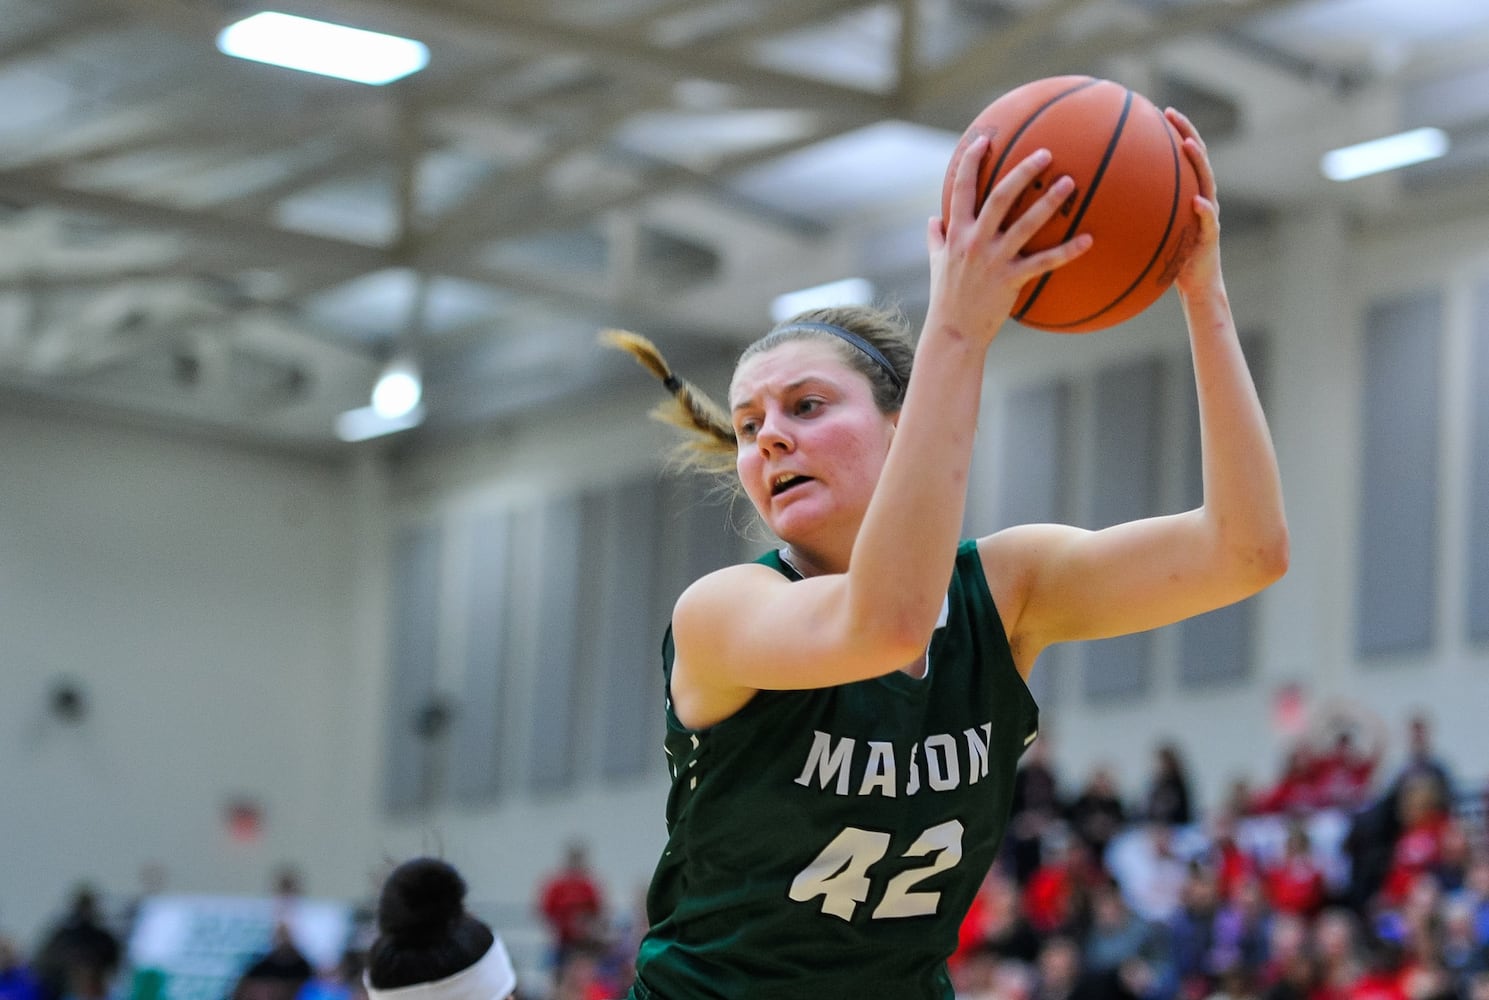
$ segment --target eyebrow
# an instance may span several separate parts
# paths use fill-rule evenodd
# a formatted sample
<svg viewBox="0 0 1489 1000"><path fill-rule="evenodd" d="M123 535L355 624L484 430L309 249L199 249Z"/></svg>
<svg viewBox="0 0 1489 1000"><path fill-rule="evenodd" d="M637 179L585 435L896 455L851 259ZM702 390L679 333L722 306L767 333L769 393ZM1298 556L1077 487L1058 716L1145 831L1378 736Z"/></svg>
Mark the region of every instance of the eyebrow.
<svg viewBox="0 0 1489 1000"><path fill-rule="evenodd" d="M788 393L795 391L808 384L815 382L828 382L825 378L819 375L809 374L796 379L786 384L784 390ZM734 404L729 412L734 413L753 405L755 397L749 397Z"/></svg>

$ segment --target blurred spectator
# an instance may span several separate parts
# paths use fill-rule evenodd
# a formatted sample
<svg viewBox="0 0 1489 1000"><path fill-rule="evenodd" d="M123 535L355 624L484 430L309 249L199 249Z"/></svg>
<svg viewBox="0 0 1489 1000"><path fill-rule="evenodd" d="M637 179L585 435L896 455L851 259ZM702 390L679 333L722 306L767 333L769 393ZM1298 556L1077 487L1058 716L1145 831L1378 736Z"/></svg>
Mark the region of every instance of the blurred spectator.
<svg viewBox="0 0 1489 1000"><path fill-rule="evenodd" d="M1405 788L1415 778L1424 777L1436 785L1438 801L1452 804L1456 795L1456 786L1452 771L1446 761L1439 757L1433 743L1431 724L1426 714L1419 712L1409 718L1407 728L1407 745L1405 759L1386 794L1392 798L1398 798Z"/></svg>
<svg viewBox="0 0 1489 1000"><path fill-rule="evenodd" d="M632 891L630 909L611 921L608 930L609 947L602 957L599 976L602 981L612 985L612 996L623 996L635 980L635 964L640 942L648 928L646 907L647 885L643 882Z"/></svg>
<svg viewBox="0 0 1489 1000"><path fill-rule="evenodd" d="M1119 794L1114 777L1109 767L1099 764L1092 771L1084 787L1068 806L1067 818L1073 832L1089 849L1091 858L1096 864L1104 866L1107 847L1118 832L1122 830L1127 820L1126 809Z"/></svg>
<svg viewBox="0 0 1489 1000"><path fill-rule="evenodd" d="M588 864L587 848L576 841L568 846L562 868L545 878L538 889L538 907L547 925L553 950L552 960L556 968L561 967L565 957L571 949L592 943L600 937L599 923L604 907L602 891Z"/></svg>
<svg viewBox="0 0 1489 1000"><path fill-rule="evenodd" d="M1215 982L1211 960L1215 943L1215 922L1219 906L1219 896L1214 874L1202 865L1191 863L1182 889L1180 905L1168 920L1169 963L1164 994L1182 1000L1204 1000L1214 990Z"/></svg>
<svg viewBox="0 0 1489 1000"><path fill-rule="evenodd" d="M1057 821L1065 811L1063 799L1057 776L1050 754L1048 735L1041 733L1024 756L1014 778L1009 825L1005 836L1004 851L1014 877L1020 886L1025 885L1041 862L1042 841L1049 827Z"/></svg>
<svg viewBox="0 0 1489 1000"><path fill-rule="evenodd" d="M1395 942L1372 936L1367 936L1362 950L1363 960L1360 973L1345 989L1347 1000L1411 1000L1405 989L1405 965L1400 945ZM1428 996L1414 1000L1431 1000Z"/></svg>
<svg viewBox="0 0 1489 1000"><path fill-rule="evenodd" d="M1354 812L1370 799L1370 784L1380 760L1379 744L1373 749L1366 751L1359 750L1349 732L1342 732L1334 738L1334 746L1320 754L1317 762L1318 807Z"/></svg>
<svg viewBox="0 0 1489 1000"><path fill-rule="evenodd" d="M1209 846L1205 854L1205 862L1215 871L1221 898L1228 901L1236 898L1238 887L1258 876L1259 870L1256 859L1241 846L1237 838L1237 814L1225 807L1215 814L1210 826Z"/></svg>
<svg viewBox="0 0 1489 1000"><path fill-rule="evenodd" d="M1163 959L1165 944L1161 929L1132 911L1115 885L1108 881L1093 887L1091 894L1091 923L1084 937L1083 955L1086 968L1098 972L1117 972L1134 961L1153 966Z"/></svg>
<svg viewBox="0 0 1489 1000"><path fill-rule="evenodd" d="M1091 859L1089 849L1083 841L1073 836L1061 826L1053 826L1048 829L1043 850L1044 860L1029 878L1023 893L1025 914L1035 931L1043 936L1057 933L1080 934L1088 922L1090 889L1104 874Z"/></svg>
<svg viewBox="0 0 1489 1000"><path fill-rule="evenodd" d="M1275 914L1270 924L1267 955L1259 976L1259 982L1264 1000L1307 1000L1313 994L1316 981L1316 967L1310 943L1309 924L1303 918L1290 914Z"/></svg>
<svg viewBox="0 0 1489 1000"><path fill-rule="evenodd" d="M1320 912L1328 901L1328 888L1324 872L1314 857L1307 828L1301 820L1295 819L1289 824L1282 857L1265 870L1266 893L1271 906L1279 912L1310 918Z"/></svg>
<svg viewBox="0 0 1489 1000"><path fill-rule="evenodd" d="M1359 923L1354 913L1345 909L1332 907L1323 911L1315 920L1312 927L1312 947L1317 960L1317 970L1313 1000L1346 1000L1363 971Z"/></svg>
<svg viewBox="0 0 1489 1000"><path fill-rule="evenodd" d="M1400 790L1397 800L1400 832L1392 846L1391 863L1380 891L1387 905L1398 905L1404 901L1413 881L1419 875L1433 873L1442 860L1442 846L1448 830L1456 821L1452 818L1448 803L1441 799L1441 785L1429 775L1421 773L1410 776Z"/></svg>
<svg viewBox="0 0 1489 1000"><path fill-rule="evenodd" d="M587 944L579 944L566 951L556 970L551 1000L606 1000L615 995L611 986L601 977L601 951Z"/></svg>
<svg viewBox="0 0 1489 1000"><path fill-rule="evenodd" d="M304 879L299 869L289 864L283 864L276 869L271 877L270 890L274 903L274 919L279 922L292 923L295 908L304 896Z"/></svg>
<svg viewBox="0 0 1489 1000"><path fill-rule="evenodd" d="M1034 995L1035 1000L1111 1000L1106 991L1099 988L1097 977L1085 973L1082 966L1080 950L1074 938L1062 934L1053 936L1045 940L1038 955Z"/></svg>
<svg viewBox="0 0 1489 1000"><path fill-rule="evenodd" d="M1324 733L1315 766L1316 805L1321 808L1336 808L1352 812L1364 806L1369 800L1377 769L1384 756L1387 741L1384 722L1377 714L1359 703L1341 701L1325 713L1322 723Z"/></svg>
<svg viewBox="0 0 1489 1000"><path fill-rule="evenodd" d="M1205 1000L1258 1000L1258 993L1252 973L1248 968L1239 965L1223 969L1217 974L1214 988Z"/></svg>
<svg viewBox="0 0 1489 1000"><path fill-rule="evenodd" d="M43 1000L43 987L39 980L26 965L19 950L11 939L0 935L0 1000Z"/></svg>
<svg viewBox="0 0 1489 1000"><path fill-rule="evenodd" d="M312 978L305 982L293 1000L361 1000L364 992L362 984L363 963L361 951L346 950L334 966L316 970Z"/></svg>
<svg viewBox="0 0 1489 1000"><path fill-rule="evenodd" d="M1471 852L1462 887L1453 892L1454 898L1463 902L1474 914L1477 939L1482 944L1489 945L1489 851L1481 850Z"/></svg>
<svg viewBox="0 0 1489 1000"><path fill-rule="evenodd" d="M1033 1000L1036 983L1035 973L1030 963L1004 957L991 950L984 949L970 954L960 972L953 980L955 1000Z"/></svg>
<svg viewBox="0 0 1489 1000"><path fill-rule="evenodd" d="M987 949L975 948L966 952L952 972L952 982L955 1000L1003 1000L998 991L997 975L1002 959L995 953Z"/></svg>
<svg viewBox="0 0 1489 1000"><path fill-rule="evenodd" d="M1237 885L1233 897L1227 901L1223 895L1213 923L1213 936L1209 966L1226 978L1219 990L1233 997L1238 993L1255 994L1266 965L1271 945L1274 912L1270 906L1263 885L1258 877L1245 878Z"/></svg>
<svg viewBox="0 0 1489 1000"><path fill-rule="evenodd" d="M249 964L242 974L232 993L232 1000L293 1000L314 974L312 966L295 944L286 923L281 920L275 924L269 950Z"/></svg>
<svg viewBox="0 0 1489 1000"><path fill-rule="evenodd" d="M1176 744L1166 742L1156 747L1153 768L1144 800L1144 816L1149 821L1173 826L1186 825L1194 822L1195 815L1191 781L1181 753Z"/></svg>
<svg viewBox="0 0 1489 1000"><path fill-rule="evenodd" d="M121 962L122 949L117 937L103 925L99 912L96 895L90 887L83 886L74 893L68 912L47 932L33 962L33 969L42 987L44 1000L55 1000L99 989L107 990Z"/></svg>
<svg viewBox="0 0 1489 1000"><path fill-rule="evenodd" d="M1444 891L1453 892L1463 888L1475 855L1469 833L1464 824L1453 817L1451 807L1448 811L1450 821L1443 829L1439 845L1439 859L1433 867L1433 874L1437 883Z"/></svg>
<svg viewBox="0 0 1489 1000"><path fill-rule="evenodd" d="M1446 970L1450 975L1455 989L1460 996L1467 996L1474 975L1489 971L1489 946L1479 937L1475 909L1469 901L1461 896L1454 896L1444 902L1442 913L1440 957Z"/></svg>
<svg viewBox="0 0 1489 1000"><path fill-rule="evenodd" d="M1399 954L1400 978L1404 987L1415 973L1428 973L1427 978L1419 978L1417 987L1425 987L1432 978L1451 979L1442 963L1444 924L1441 909L1442 893L1430 876L1423 876L1417 880L1406 902L1400 909L1378 913L1375 928L1376 936L1393 946Z"/></svg>
<svg viewBox="0 0 1489 1000"><path fill-rule="evenodd" d="M1183 886L1188 874L1188 862L1176 851L1173 828L1163 823L1147 823L1132 834L1114 843L1108 858L1110 871L1117 881L1130 908L1144 919L1165 924L1178 909Z"/></svg>
<svg viewBox="0 0 1489 1000"><path fill-rule="evenodd" d="M1393 847L1400 833L1401 826L1394 796L1386 794L1351 818L1349 830L1342 845L1349 864L1349 876L1345 902L1357 912L1364 913L1381 888L1391 867Z"/></svg>
<svg viewBox="0 0 1489 1000"><path fill-rule="evenodd" d="M1024 913L1018 888L1011 875L996 864L987 875L961 926L957 953L953 957L953 966L976 952L1025 963L1033 963L1039 951L1040 940Z"/></svg>
<svg viewBox="0 0 1489 1000"><path fill-rule="evenodd" d="M1319 808L1319 790L1317 785L1318 765L1313 749L1306 740L1299 740L1287 753L1282 773L1274 784L1260 792L1253 801L1249 810L1252 814L1274 814L1297 815Z"/></svg>
<svg viewBox="0 0 1489 1000"><path fill-rule="evenodd" d="M1219 811L1224 812L1237 819L1255 813L1258 796L1262 793L1256 791L1250 778L1246 776L1238 776L1233 778L1223 796Z"/></svg>

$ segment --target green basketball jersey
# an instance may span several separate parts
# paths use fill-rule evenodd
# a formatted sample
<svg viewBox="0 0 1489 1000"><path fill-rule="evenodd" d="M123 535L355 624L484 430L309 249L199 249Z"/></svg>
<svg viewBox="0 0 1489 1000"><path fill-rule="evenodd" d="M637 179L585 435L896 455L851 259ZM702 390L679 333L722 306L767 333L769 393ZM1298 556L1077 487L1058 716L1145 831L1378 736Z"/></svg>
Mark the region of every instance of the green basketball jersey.
<svg viewBox="0 0 1489 1000"><path fill-rule="evenodd" d="M944 962L956 947L959 925L994 858L1006 825L1016 764L1037 731L1037 707L1014 664L973 540L960 543L944 617L929 646L927 674L919 680L901 672L827 689L760 692L734 716L703 731L683 727L668 702L665 748L673 780L666 812L669 838L650 885L647 902L650 928L639 948L633 1000L696 1000L702 998L949 1000L953 994ZM758 560L794 580L800 578L772 552ZM669 684L673 653L670 629L662 653Z"/></svg>

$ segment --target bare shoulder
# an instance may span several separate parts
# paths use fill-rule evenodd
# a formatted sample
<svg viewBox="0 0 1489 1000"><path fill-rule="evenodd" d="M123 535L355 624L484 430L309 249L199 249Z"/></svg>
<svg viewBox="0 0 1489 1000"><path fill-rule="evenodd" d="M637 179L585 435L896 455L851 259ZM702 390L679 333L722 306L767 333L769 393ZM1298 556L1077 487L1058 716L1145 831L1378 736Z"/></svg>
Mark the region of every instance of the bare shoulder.
<svg viewBox="0 0 1489 1000"><path fill-rule="evenodd" d="M674 626L679 625L678 618L697 619L702 617L704 626L718 623L707 621L718 615L728 615L741 599L757 594L764 588L789 585L790 580L764 564L751 562L730 565L704 575L687 587L679 597L674 608Z"/></svg>
<svg viewBox="0 0 1489 1000"><path fill-rule="evenodd" d="M1039 652L1044 648L1036 615L1030 614L1029 602L1042 567L1057 557L1062 550L1086 532L1073 526L1051 523L1035 523L1012 526L978 539L978 551L991 592L1020 672L1027 677Z"/></svg>
<svg viewBox="0 0 1489 1000"><path fill-rule="evenodd" d="M758 689L730 680L726 652L741 630L749 630L748 612L759 605L772 588L788 586L790 581L769 567L755 562L728 566L708 574L693 583L677 599L672 618L674 653L670 690L673 709L680 721L691 728L704 729L734 714L748 702Z"/></svg>
<svg viewBox="0 0 1489 1000"><path fill-rule="evenodd" d="M977 539L978 550L988 579L1002 612L1006 602L1011 613L1027 599L1027 589L1037 577L1040 567L1056 559L1072 544L1090 532L1069 525L1050 523L1033 523L1012 526Z"/></svg>

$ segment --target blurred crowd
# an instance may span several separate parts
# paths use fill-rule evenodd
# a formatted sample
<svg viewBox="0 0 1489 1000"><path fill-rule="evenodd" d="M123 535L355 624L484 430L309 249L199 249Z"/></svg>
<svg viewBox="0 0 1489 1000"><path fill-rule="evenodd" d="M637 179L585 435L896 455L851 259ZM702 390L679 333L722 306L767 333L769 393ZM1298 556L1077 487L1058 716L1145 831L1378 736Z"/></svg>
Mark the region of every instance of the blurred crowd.
<svg viewBox="0 0 1489 1000"><path fill-rule="evenodd" d="M1124 795L1113 769L1098 765L1075 787L1057 769L1047 737L1036 741L1020 765L1005 846L961 927L959 945L950 963L958 1000L1489 1000L1489 843L1485 834L1485 789L1463 787L1435 747L1429 718L1418 714L1405 719L1403 749L1391 773L1381 773L1389 736L1381 719L1364 709L1336 706L1291 741L1275 777L1257 785L1237 779L1221 802L1202 810L1181 747L1159 744L1137 794ZM584 841L573 841L552 869L536 876L525 922L541 944L519 981L519 1000L604 1000L626 994L644 919L639 891L618 906L590 864ZM147 979L128 974L127 942L137 900L105 918L96 895L84 886L30 951L0 935L0 1000L158 1000ZM222 1000L365 1000L359 949L368 941L370 911L364 906L347 952L332 968L318 968L304 956L284 923L223 993ZM288 904L301 890L296 872L285 869L271 886L275 898Z"/></svg>
<svg viewBox="0 0 1489 1000"><path fill-rule="evenodd" d="M1109 769L1096 767L1081 786L1068 793L1045 748L1028 754L1018 775L1012 824L1003 853L964 923L952 967L958 1000L1489 1000L1489 846L1484 838L1484 789L1462 789L1433 745L1429 718L1418 714L1407 720L1405 750L1394 774L1380 774L1387 739L1378 716L1341 706L1295 740L1276 779L1259 787L1238 780L1225 800L1201 815L1179 747L1160 745L1140 797L1124 800Z"/></svg>

